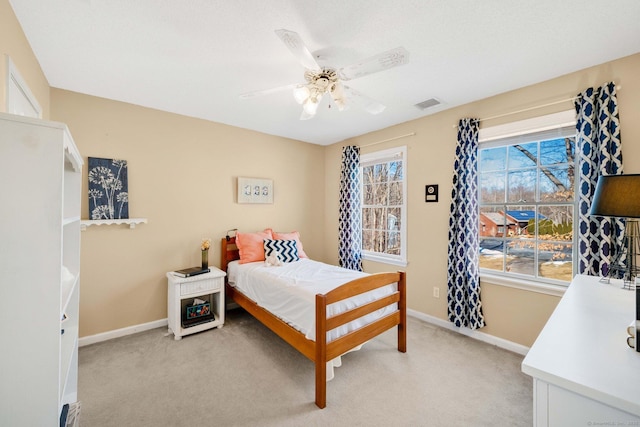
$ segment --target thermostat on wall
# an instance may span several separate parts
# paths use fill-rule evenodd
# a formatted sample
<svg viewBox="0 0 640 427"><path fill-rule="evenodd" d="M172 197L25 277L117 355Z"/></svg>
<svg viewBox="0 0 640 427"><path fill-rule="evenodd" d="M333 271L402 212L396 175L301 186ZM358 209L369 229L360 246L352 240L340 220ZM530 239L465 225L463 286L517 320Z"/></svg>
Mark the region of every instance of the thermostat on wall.
<svg viewBox="0 0 640 427"><path fill-rule="evenodd" d="M432 185L426 185L425 188L425 202L438 202L438 187L437 183Z"/></svg>

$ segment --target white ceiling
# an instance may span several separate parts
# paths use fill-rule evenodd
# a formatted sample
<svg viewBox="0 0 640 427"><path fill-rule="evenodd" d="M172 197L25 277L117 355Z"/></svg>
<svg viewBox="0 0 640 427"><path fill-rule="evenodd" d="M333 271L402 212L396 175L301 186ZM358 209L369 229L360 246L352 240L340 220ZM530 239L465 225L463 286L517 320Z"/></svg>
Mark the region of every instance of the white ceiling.
<svg viewBox="0 0 640 427"><path fill-rule="evenodd" d="M9 0L51 86L323 145L339 141L635 53L640 51L640 1L632 0L185 0ZM383 112L373 116L355 105L341 113L324 98L315 119L299 121L301 109L288 89L241 101L239 94L304 82L304 69L273 31L283 28L297 32L321 65L339 68L401 45L410 52L409 64L350 81L349 86L387 106ZM435 97L443 104L422 112L413 105Z"/></svg>

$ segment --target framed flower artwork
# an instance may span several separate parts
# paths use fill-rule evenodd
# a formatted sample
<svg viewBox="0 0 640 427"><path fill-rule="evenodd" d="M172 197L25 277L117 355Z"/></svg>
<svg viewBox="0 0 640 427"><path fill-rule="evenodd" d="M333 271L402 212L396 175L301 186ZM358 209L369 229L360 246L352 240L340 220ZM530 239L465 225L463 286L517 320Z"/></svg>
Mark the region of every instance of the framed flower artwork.
<svg viewBox="0 0 640 427"><path fill-rule="evenodd" d="M124 219L129 219L128 202L128 172L126 160L100 158L88 157L89 218L93 220Z"/></svg>

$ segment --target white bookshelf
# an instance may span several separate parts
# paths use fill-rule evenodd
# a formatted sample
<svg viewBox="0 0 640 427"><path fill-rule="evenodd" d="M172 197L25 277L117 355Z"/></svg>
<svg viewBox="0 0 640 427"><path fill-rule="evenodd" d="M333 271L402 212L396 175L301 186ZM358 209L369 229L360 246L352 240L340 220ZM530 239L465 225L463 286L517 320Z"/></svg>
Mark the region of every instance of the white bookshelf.
<svg viewBox="0 0 640 427"><path fill-rule="evenodd" d="M58 425L61 410L64 404L77 402L77 381L79 310L81 172L83 161L66 126L62 124L8 114L0 113L0 157L3 161L0 170L0 187L2 191L0 255L3 261L0 267L0 318L5 331L2 341L2 362L0 369L0 411L3 425Z"/></svg>

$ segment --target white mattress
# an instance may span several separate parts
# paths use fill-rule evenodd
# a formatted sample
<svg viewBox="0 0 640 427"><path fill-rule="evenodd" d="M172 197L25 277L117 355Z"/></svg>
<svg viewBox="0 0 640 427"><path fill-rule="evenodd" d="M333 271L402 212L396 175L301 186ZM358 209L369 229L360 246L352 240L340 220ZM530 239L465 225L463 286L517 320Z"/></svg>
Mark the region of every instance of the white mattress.
<svg viewBox="0 0 640 427"><path fill-rule="evenodd" d="M298 261L275 267L266 265L262 262L240 264L236 261L229 263L227 271L230 283L255 302L303 333L307 339L315 340L315 295L325 293L347 282L367 275L367 274L311 260L303 257ZM334 315L390 294L396 291L397 285L391 284L327 306L327 316ZM396 303L328 332L327 340L329 341L367 324L396 310Z"/></svg>

